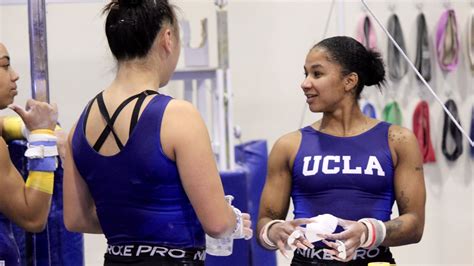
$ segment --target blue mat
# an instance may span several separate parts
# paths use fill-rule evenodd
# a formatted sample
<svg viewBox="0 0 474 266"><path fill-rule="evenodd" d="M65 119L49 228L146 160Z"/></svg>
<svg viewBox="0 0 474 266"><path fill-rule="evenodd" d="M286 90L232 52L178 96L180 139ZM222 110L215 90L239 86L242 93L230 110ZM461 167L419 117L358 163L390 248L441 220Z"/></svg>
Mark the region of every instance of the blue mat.
<svg viewBox="0 0 474 266"><path fill-rule="evenodd" d="M236 162L239 166L237 170L233 172L221 172L221 176L224 188L226 194L232 194L234 197L234 205L244 212L247 212L251 214L254 233L254 237L250 241L240 240L234 240L233 255L225 257L218 257L207 255L206 260L206 265L213 266L253 266L272 266L276 265L276 256L274 251L269 251L263 248L257 243L256 236L256 228L258 216L260 199L263 189L267 172L267 165L268 157L266 141L262 140L258 140L236 146L235 151Z"/></svg>

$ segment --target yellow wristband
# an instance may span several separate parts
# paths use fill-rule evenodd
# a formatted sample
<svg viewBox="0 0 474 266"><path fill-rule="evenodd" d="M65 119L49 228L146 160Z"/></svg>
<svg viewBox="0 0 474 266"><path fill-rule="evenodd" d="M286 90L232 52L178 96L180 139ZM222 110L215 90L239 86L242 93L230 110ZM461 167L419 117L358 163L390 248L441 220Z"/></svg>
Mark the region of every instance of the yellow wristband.
<svg viewBox="0 0 474 266"><path fill-rule="evenodd" d="M54 135L54 131L50 129L38 129L31 131L30 135L31 134L45 134Z"/></svg>
<svg viewBox="0 0 474 266"><path fill-rule="evenodd" d="M22 128L24 127L24 123L22 119L20 117L16 116L9 116L3 118L3 135L7 141L8 140L22 139L26 138L23 135Z"/></svg>
<svg viewBox="0 0 474 266"><path fill-rule="evenodd" d="M54 130L55 131L62 130L62 128L58 125L57 124Z"/></svg>
<svg viewBox="0 0 474 266"><path fill-rule="evenodd" d="M29 188L41 191L48 194L53 194L54 182L54 172L46 172L34 171L30 171L26 183L26 187Z"/></svg>

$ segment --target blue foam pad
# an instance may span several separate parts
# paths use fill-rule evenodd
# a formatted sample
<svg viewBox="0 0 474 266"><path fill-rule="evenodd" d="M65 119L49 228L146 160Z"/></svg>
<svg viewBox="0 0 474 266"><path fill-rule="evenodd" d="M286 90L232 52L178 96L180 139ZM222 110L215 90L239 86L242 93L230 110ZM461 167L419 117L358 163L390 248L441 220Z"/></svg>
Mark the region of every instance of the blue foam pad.
<svg viewBox="0 0 474 266"><path fill-rule="evenodd" d="M231 172L222 172L220 173L224 189L226 195L233 195L234 199L232 204L243 212L248 212L246 186L246 173L243 169L239 169ZM250 247L249 242L242 239L234 240L233 247L233 251L232 255L220 257L221 256L214 256L207 254L206 257L205 265L212 266L234 266L250 265Z"/></svg>
<svg viewBox="0 0 474 266"><path fill-rule="evenodd" d="M254 237L250 240L251 250L251 265L257 266L262 265L268 266L277 265L275 251L270 251L265 249L258 244L256 236L260 200L264 185L267 173L267 167L268 157L267 144L265 140L256 140L239 145L235 147L235 154L236 162L247 170L247 179L246 183L248 199L248 208L251 215L254 233Z"/></svg>

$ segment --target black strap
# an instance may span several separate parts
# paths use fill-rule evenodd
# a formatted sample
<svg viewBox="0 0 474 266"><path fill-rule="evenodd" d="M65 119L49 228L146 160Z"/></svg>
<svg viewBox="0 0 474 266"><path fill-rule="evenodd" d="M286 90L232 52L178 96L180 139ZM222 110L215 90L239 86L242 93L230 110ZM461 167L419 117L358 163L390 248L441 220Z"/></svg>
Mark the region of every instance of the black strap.
<svg viewBox="0 0 474 266"><path fill-rule="evenodd" d="M431 58L429 48L429 42L427 26L426 20L424 14L420 13L417 18L417 37L416 54L415 65L417 69L426 81L431 81Z"/></svg>
<svg viewBox="0 0 474 266"><path fill-rule="evenodd" d="M103 131L101 135L96 142L93 148L97 151L100 151L100 149L104 143L108 135L109 135L111 131L119 148L121 150L123 149L123 145L113 127L113 123L116 121L111 119L107 110L103 99L103 95L104 94L100 93L97 98L96 97L99 110L106 123L106 127ZM115 111L112 117L116 118L120 112L126 105L130 101L136 98L132 96L122 103ZM105 135L104 132L108 130L108 131Z"/></svg>
<svg viewBox="0 0 474 266"><path fill-rule="evenodd" d="M457 160L463 151L462 134L446 113L444 119L443 131L442 144L442 151L445 156L448 160L453 161ZM459 116L457 107L455 103L451 98L445 104L446 108L450 111L458 123L460 124ZM455 148L453 152L449 152L447 146L447 142L448 134L451 135L455 143Z"/></svg>
<svg viewBox="0 0 474 266"><path fill-rule="evenodd" d="M84 135L86 131L87 120L88 121L87 119L89 116L90 111L92 107L93 103L95 100L95 98L94 98L90 101L89 101L86 111L84 119L83 128Z"/></svg>
<svg viewBox="0 0 474 266"><path fill-rule="evenodd" d="M130 127L129 131L129 135L131 135L138 121L140 110L146 97L153 94L159 94L155 91L154 91L149 90L145 91L141 94L140 95L135 106L132 114Z"/></svg>
<svg viewBox="0 0 474 266"><path fill-rule="evenodd" d="M131 96L121 103L115 111L111 117L110 117L105 105L103 98L102 92L97 95L91 102L86 113L86 119L84 123L84 130L91 107L94 100L97 100L99 110L101 114L106 122L106 126L93 146L94 150L99 151L105 142L109 134L112 133L119 149L122 150L124 146L120 139L115 131L113 126L121 111L132 101L137 98L139 98L137 102L138 106L138 111L136 111L137 105L136 105L133 113L138 113L134 119L134 114L132 118L132 122L136 125L138 118L139 111L144 100L148 95L159 94L155 91L148 90L132 96ZM143 98L141 101L140 102L140 98Z"/></svg>

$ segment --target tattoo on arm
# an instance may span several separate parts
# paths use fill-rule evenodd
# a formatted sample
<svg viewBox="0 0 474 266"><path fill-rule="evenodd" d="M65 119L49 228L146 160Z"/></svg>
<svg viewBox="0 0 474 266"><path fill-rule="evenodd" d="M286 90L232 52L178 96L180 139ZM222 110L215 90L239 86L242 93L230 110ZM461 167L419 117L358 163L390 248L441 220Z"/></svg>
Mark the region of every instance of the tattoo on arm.
<svg viewBox="0 0 474 266"><path fill-rule="evenodd" d="M399 195L397 199L397 203L399 210L400 214L401 214L405 213L408 207L410 200L410 198L406 195L404 191L402 190Z"/></svg>
<svg viewBox="0 0 474 266"><path fill-rule="evenodd" d="M417 166L415 167L415 171L419 171L423 172L423 166L421 165L422 166Z"/></svg>
<svg viewBox="0 0 474 266"><path fill-rule="evenodd" d="M386 223L386 238L390 239L392 241L396 241L402 238L403 238L403 236L400 231L403 225L403 221L402 221L398 219L395 219Z"/></svg>
<svg viewBox="0 0 474 266"><path fill-rule="evenodd" d="M402 242L406 237L403 231L404 223L403 219L397 218L396 219L389 221L385 223L386 227L386 239L389 239L390 243L397 243ZM401 190L398 194L396 199L400 215L404 214L407 210L409 205L410 199L406 194L405 190Z"/></svg>
<svg viewBox="0 0 474 266"><path fill-rule="evenodd" d="M272 220L279 219L281 218L281 214L280 214L276 212L272 209L269 207L267 207L266 210L267 217L271 218Z"/></svg>

